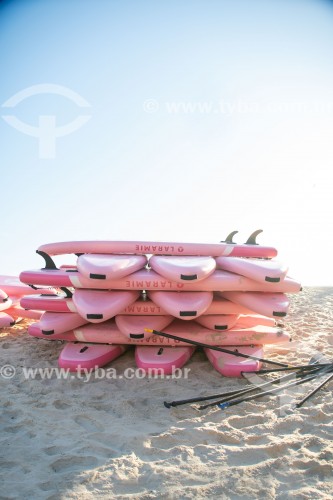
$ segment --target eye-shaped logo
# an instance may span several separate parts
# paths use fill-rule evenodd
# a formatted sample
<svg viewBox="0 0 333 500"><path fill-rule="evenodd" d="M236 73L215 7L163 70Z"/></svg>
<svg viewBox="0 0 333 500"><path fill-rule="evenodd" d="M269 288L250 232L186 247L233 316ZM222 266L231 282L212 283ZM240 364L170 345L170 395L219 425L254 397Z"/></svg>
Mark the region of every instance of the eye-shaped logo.
<svg viewBox="0 0 333 500"><path fill-rule="evenodd" d="M56 127L56 117L53 115L40 115L37 128L22 121L13 115L6 114L1 117L11 126L24 134L37 138L39 143L39 158L44 159L54 159L56 155L56 140L57 138L66 136L76 131L89 121L92 115L83 114L79 116L71 122L65 125ZM88 108L92 106L80 95L68 88L54 84L39 84L27 88L17 93L2 104L2 108L15 108L19 103L32 96L44 94L53 94L65 97L73 102L78 106L82 108Z"/></svg>

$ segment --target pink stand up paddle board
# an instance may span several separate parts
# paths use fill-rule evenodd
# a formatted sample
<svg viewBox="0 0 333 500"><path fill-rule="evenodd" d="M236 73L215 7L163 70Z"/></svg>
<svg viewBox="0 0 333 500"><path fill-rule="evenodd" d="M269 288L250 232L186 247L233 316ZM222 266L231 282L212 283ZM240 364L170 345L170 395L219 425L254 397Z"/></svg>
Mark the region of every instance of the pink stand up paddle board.
<svg viewBox="0 0 333 500"><path fill-rule="evenodd" d="M213 346L247 345L266 344L277 344L289 342L290 338L289 334L280 329L272 327L258 325L244 329L240 329L234 328L225 332L209 330L193 322L183 322L180 320L175 320L172 325L163 330L167 333L181 337L184 341L175 340L158 335L153 335L140 339L132 339L120 332L113 319L103 323L95 324L88 324L74 330L52 335L48 337L42 334L39 330L29 329L28 334L34 337L50 340L62 340L70 342L76 341L103 344L118 345L145 345L171 347L187 346L189 345L185 340L192 340L204 343Z"/></svg>
<svg viewBox="0 0 333 500"><path fill-rule="evenodd" d="M2 312L0 312L0 328L3 328L13 326L15 323L15 321L13 317L6 313Z"/></svg>
<svg viewBox="0 0 333 500"><path fill-rule="evenodd" d="M223 270L229 271L249 278L261 282L265 282L278 283L284 279L288 270L287 266L280 262L273 260L268 260L252 259L232 257L217 257L216 260L217 268Z"/></svg>
<svg viewBox="0 0 333 500"><path fill-rule="evenodd" d="M127 306L131 304L137 300L140 294L138 291L129 290L127 291L75 290L72 299L78 313L84 318L90 322L101 322L111 318L122 311Z"/></svg>
<svg viewBox="0 0 333 500"><path fill-rule="evenodd" d="M73 303L72 298L69 298L63 295L31 295L22 297L20 303L22 308L45 311L56 312L77 312L75 305ZM211 314L249 314L253 313L250 309L217 296L216 296L208 308L204 313L204 315ZM167 311L150 300L145 300L139 299L132 304L124 308L125 309L119 313L125 315L168 315Z"/></svg>
<svg viewBox="0 0 333 500"><path fill-rule="evenodd" d="M16 305L7 310L7 313L14 317L16 321L20 318L29 319L40 320L41 317L43 313L41 311L33 310L26 310L22 308L18 305Z"/></svg>
<svg viewBox="0 0 333 500"><path fill-rule="evenodd" d="M106 365L121 355L127 350L127 346L90 345L92 344L76 343L68 343L62 351L58 360L59 367L75 372L84 369L94 369Z"/></svg>
<svg viewBox="0 0 333 500"><path fill-rule="evenodd" d="M152 269L162 276L175 282L194 281L200 281L206 278L212 274L216 267L216 262L212 257L196 256L163 256L155 255L150 258L149 263Z"/></svg>
<svg viewBox="0 0 333 500"><path fill-rule="evenodd" d="M244 329L254 327L259 325L264 326L276 327L277 326L282 327L283 325L275 320L274 318L268 317L262 315L256 314L251 314L247 315L240 315L236 323L236 324L235 328L239 329L244 328Z"/></svg>
<svg viewBox="0 0 333 500"><path fill-rule="evenodd" d="M72 299L62 295L34 294L36 295L23 296L20 301L21 308L53 312L78 312L74 304Z"/></svg>
<svg viewBox="0 0 333 500"><path fill-rule="evenodd" d="M79 256L77 262L77 269L84 277L103 280L110 279L116 279L121 278L145 267L148 260L145 255L121 255L85 254Z"/></svg>
<svg viewBox="0 0 333 500"><path fill-rule="evenodd" d="M145 333L145 328L157 330L162 330L172 322L174 318L170 315L160 316L136 316L116 315L115 320L116 324L120 332L130 338L136 339L140 339L145 338L152 335L146 332Z"/></svg>
<svg viewBox="0 0 333 500"><path fill-rule="evenodd" d="M86 278L77 271L58 269L38 269L40 270L24 271L19 275L22 282L29 284L63 287L85 288L90 289L135 290L186 291L256 291L295 293L300 291L301 287L300 283L292 279L287 277L279 283L260 282L225 271L216 270L208 277L200 282L194 281L186 281L182 283L171 281L161 276L152 270L144 269L125 277L113 280L102 280Z"/></svg>
<svg viewBox="0 0 333 500"><path fill-rule="evenodd" d="M206 256L226 256L230 255L244 257L256 257L271 258L277 256L277 250L272 247L263 246L256 244L255 238L261 231L256 231L247 241L245 244L238 244L225 242L208 244L206 243L187 243L165 242L139 241L83 241L61 242L45 244L41 246L37 249L50 255L73 254L83 253L88 254L144 254Z"/></svg>
<svg viewBox="0 0 333 500"><path fill-rule="evenodd" d="M287 296L282 293L272 293L250 292L245 293L243 292L220 292L221 296L229 300L249 308L254 311L265 316L274 317L285 317L287 314L289 306L289 300Z"/></svg>
<svg viewBox="0 0 333 500"><path fill-rule="evenodd" d="M137 346L135 350L135 360L138 367L147 370L157 370L162 374L168 375L173 373L175 369L180 368L190 359L195 349L192 347L173 347Z"/></svg>
<svg viewBox="0 0 333 500"><path fill-rule="evenodd" d="M196 321L201 325L209 329L218 331L231 329L237 322L239 315L224 315L204 315L197 318Z"/></svg>
<svg viewBox="0 0 333 500"><path fill-rule="evenodd" d="M164 309L173 316L186 320L190 320L203 314L208 308L212 302L213 298L213 292L176 292L150 291L148 294L149 298L156 304Z"/></svg>
<svg viewBox="0 0 333 500"><path fill-rule="evenodd" d="M241 371L251 372L250 371L258 371L263 363L252 359L234 356L234 355L216 351L206 348L204 350L208 359L215 369L225 377L242 377ZM263 358L263 351L262 346L256 345L258 346L231 346L227 349L245 354Z"/></svg>
<svg viewBox="0 0 333 500"><path fill-rule="evenodd" d="M8 309L12 306L12 302L10 298L8 296L7 298L0 301L0 311L4 311Z"/></svg>
<svg viewBox="0 0 333 500"><path fill-rule="evenodd" d="M0 289L8 295L18 297L25 295L32 294L37 294L36 290L24 284L20 281L19 277L13 276L0 275ZM50 289L48 293L56 293Z"/></svg>
<svg viewBox="0 0 333 500"><path fill-rule="evenodd" d="M86 324L87 321L78 314L74 313L60 313L44 312L39 321L29 326L28 331L37 333L38 332L45 336L51 336L59 333L63 333Z"/></svg>

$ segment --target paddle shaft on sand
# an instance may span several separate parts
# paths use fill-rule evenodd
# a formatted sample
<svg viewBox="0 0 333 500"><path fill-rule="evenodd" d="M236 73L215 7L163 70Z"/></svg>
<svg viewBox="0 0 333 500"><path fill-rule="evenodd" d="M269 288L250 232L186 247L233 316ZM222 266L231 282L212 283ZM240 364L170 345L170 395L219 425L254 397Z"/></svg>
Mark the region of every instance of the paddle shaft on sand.
<svg viewBox="0 0 333 500"><path fill-rule="evenodd" d="M277 393L287 388L302 384L312 380L327 373L326 371L318 370L318 372L312 375L310 374L304 377L300 380L292 382L288 384L284 384L283 386L272 389L268 391L261 392L257 394L248 396L243 398L230 401L223 400L215 402L215 406L216 405L223 409L245 402L253 400L263 396ZM199 407L200 410L205 408Z"/></svg>
<svg viewBox="0 0 333 500"><path fill-rule="evenodd" d="M299 402L296 405L297 408L300 408L308 399L314 395L324 386L331 380L333 379L333 373L331 373L324 381L309 393Z"/></svg>
<svg viewBox="0 0 333 500"><path fill-rule="evenodd" d="M224 398L231 397L237 395L243 395L254 391L263 387L266 387L271 384L279 382L285 380L291 379L293 375L287 375L276 379L272 381L268 381L260 385L254 386L250 388L248 387L244 389L238 389L234 391L230 391L225 393L221 393L208 396L199 397L186 399L184 400L180 400L169 402L164 402L165 407L169 408L197 402L206 401L213 399ZM215 405L215 403L208 404L206 407ZM316 366L312 366L312 370L315 370Z"/></svg>
<svg viewBox="0 0 333 500"><path fill-rule="evenodd" d="M289 374L282 377L277 378L273 380L268 381L260 385L253 386L253 387L241 390L236 396L245 396L257 390L261 390L266 387L270 386L270 385L279 383L283 381L286 382L291 380L294 378L294 374ZM224 399L219 400L200 407L199 409L205 409L209 407L214 406L222 402L228 401L235 398L233 395L226 394L221 396ZM299 378L303 378L310 375L314 372L316 373L318 370L313 369L313 372L308 373L304 374L299 372L295 376Z"/></svg>
<svg viewBox="0 0 333 500"><path fill-rule="evenodd" d="M244 358L251 359L265 363L270 364L276 365L282 367L289 367L284 363L282 363L262 358L251 355L244 354L237 351L237 352L225 349L217 346L213 346L200 342L184 338L163 332L155 330L144 328L149 333L184 342L193 345L200 347L207 348L228 354L234 355L235 356Z"/></svg>
<svg viewBox="0 0 333 500"><path fill-rule="evenodd" d="M284 368L268 369L264 369L252 372L247 372L245 371L241 372L242 374L246 373L261 374L265 374L277 372L290 371L298 370L302 371L311 370L313 369L313 365L309 365L289 366ZM316 364L316 367L324 367L333 366L333 364L331 363L326 363L324 364Z"/></svg>

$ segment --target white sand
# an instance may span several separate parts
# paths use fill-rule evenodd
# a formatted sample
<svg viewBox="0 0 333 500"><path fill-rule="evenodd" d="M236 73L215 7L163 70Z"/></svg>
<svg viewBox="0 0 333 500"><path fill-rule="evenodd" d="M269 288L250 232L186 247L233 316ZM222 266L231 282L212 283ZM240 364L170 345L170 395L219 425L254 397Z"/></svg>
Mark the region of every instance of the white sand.
<svg viewBox="0 0 333 500"><path fill-rule="evenodd" d="M23 380L22 367L56 367L58 355L62 347L61 342L48 342L27 337L24 324L1 332L0 365L11 364L16 368L16 375L10 380L1 379L2 412L1 417L1 465L2 483L0 498L85 499L107 498L164 499L216 498L223 499L325 499L332 498L333 485L332 402L333 382L300 409L288 412L292 405L286 398L265 398L230 408L224 412L215 408L201 412L190 405L167 410L162 401L190 397L244 387L250 383L245 380L224 378L212 368L202 352L197 352L186 366L192 369L187 380L157 380L93 379L88 383L76 378L68 380ZM333 288L309 288L294 298L286 328L292 333L294 342L286 347L265 352L277 361L305 362L318 350L333 358ZM127 366L135 367L132 351L110 364L122 373ZM311 386L305 385L303 390L307 393Z"/></svg>

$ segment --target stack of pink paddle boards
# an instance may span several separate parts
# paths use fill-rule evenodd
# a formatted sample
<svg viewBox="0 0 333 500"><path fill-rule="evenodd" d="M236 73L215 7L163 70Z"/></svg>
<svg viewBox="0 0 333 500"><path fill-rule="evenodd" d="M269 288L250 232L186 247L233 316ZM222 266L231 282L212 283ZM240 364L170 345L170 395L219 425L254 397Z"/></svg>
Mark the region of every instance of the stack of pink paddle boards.
<svg viewBox="0 0 333 500"><path fill-rule="evenodd" d="M24 296L31 294L36 294L36 290L34 290L29 286L22 284L18 277L4 275L0 275L0 328L3 328L12 326L23 318L32 319L39 319L41 316L41 312L29 309L29 310L23 309L20 305L20 299ZM55 290L49 289L48 294L56 294ZM43 293L42 288L38 292Z"/></svg>
<svg viewBox="0 0 333 500"><path fill-rule="evenodd" d="M158 369L167 375L186 364L196 348L186 341L193 341L205 344L204 351L211 364L224 376L240 376L242 371L254 371L260 367L260 361L214 350L214 346L227 346L228 351L263 358L263 345L290 341L289 336L282 328L280 322L287 314L289 303L287 294L300 292L301 284L287 276L287 267L275 259L277 252L275 248L258 245L254 239L259 230L244 244L235 244L231 238L217 244L114 241L87 241L44 244L37 251L46 263L42 269L21 272L20 279L23 283L35 286L62 288L57 294L47 289L21 298L21 308L42 312L40 319L29 327L29 334L35 337L67 341L59 359L59 366L73 370L103 366L124 353L130 345L135 345L135 358L137 366L144 369ZM77 255L76 265L61 264L57 267L52 256ZM169 336L162 336L157 332L163 332Z"/></svg>

